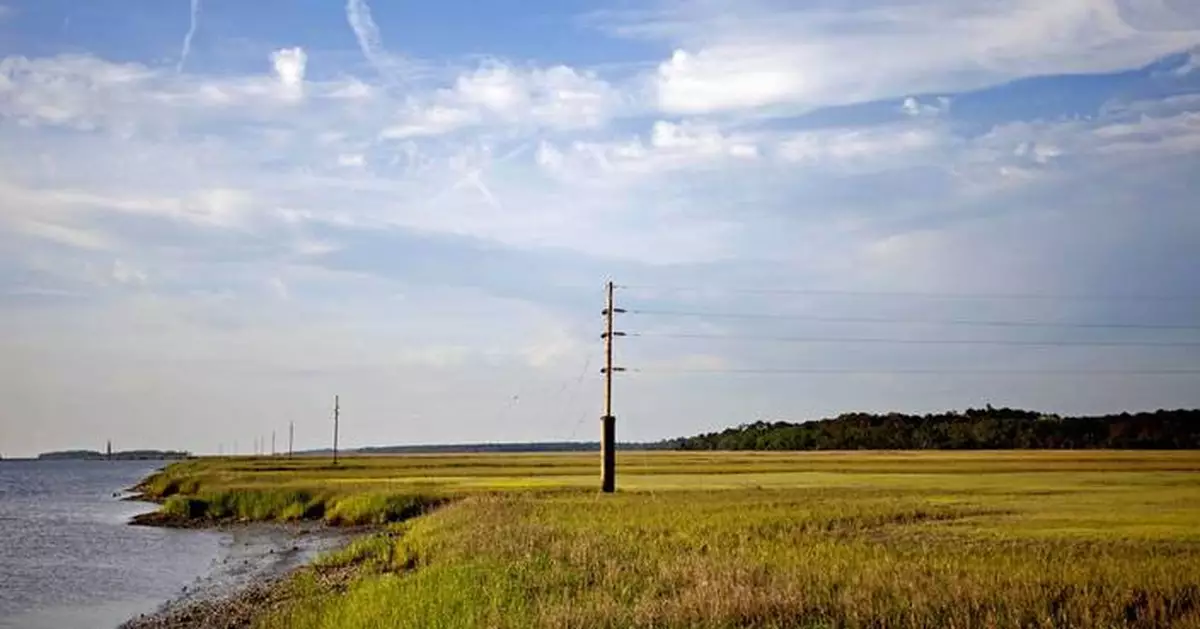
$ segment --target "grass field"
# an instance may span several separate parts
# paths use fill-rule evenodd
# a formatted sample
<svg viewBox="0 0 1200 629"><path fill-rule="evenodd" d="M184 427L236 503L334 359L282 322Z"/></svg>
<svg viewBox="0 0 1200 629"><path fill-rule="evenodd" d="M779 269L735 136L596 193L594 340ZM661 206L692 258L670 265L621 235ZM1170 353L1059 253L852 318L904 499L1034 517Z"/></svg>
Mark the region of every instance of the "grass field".
<svg viewBox="0 0 1200 629"><path fill-rule="evenodd" d="M322 518L334 523L391 523L291 579L287 603L263 613L260 628L406 627L1200 627L1200 452L1007 452L621 453L617 495L597 495L597 454L356 456L335 467L317 459L208 459L178 463L143 486L173 518L268 519Z"/></svg>

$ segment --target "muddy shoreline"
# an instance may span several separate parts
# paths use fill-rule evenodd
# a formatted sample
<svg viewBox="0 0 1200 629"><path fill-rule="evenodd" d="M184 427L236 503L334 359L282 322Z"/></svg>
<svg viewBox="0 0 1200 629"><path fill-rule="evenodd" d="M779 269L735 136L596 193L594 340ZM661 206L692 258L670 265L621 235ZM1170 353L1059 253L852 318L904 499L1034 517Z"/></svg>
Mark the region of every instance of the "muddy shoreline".
<svg viewBox="0 0 1200 629"><path fill-rule="evenodd" d="M226 535L219 557L215 560L213 569L186 587L173 599L161 605L156 611L133 618L120 625L118 629L231 629L251 626L253 620L266 611L285 603L289 596L283 584L291 574L309 564L320 554L343 546L356 537L370 531L368 527L332 527L319 523L233 523L164 521L151 518L136 519L131 525L206 529ZM325 578L337 578L332 575L320 575Z"/></svg>

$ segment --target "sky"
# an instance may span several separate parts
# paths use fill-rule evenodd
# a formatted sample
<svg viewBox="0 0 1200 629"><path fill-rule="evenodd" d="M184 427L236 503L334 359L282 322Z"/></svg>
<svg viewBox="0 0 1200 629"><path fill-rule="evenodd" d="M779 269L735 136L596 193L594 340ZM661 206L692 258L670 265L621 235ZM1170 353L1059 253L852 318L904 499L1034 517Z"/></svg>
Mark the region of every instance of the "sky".
<svg viewBox="0 0 1200 629"><path fill-rule="evenodd" d="M295 424L297 449L327 446L334 395L342 401L342 446L597 439L600 418L604 284L616 282L617 316L615 410L619 440L638 441L693 434L762 419L808 420L853 411L929 412L994 404L1070 414L1200 406L1200 5L1190 0L887 0L794 2L773 0L520 0L416 2L405 0L0 0L0 455L11 457L64 448L165 448L244 454Z"/></svg>

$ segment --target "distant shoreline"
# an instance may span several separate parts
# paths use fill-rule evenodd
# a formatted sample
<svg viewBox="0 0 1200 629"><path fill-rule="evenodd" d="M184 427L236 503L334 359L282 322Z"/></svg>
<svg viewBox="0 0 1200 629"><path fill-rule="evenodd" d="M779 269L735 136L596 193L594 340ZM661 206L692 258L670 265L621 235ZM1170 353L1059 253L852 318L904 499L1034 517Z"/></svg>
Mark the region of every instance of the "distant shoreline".
<svg viewBox="0 0 1200 629"><path fill-rule="evenodd" d="M175 461L193 458L192 453L180 451L140 450L114 452L110 454L88 450L73 450L41 453L34 459L29 460L49 461L72 460L103 461L109 460L120 461Z"/></svg>

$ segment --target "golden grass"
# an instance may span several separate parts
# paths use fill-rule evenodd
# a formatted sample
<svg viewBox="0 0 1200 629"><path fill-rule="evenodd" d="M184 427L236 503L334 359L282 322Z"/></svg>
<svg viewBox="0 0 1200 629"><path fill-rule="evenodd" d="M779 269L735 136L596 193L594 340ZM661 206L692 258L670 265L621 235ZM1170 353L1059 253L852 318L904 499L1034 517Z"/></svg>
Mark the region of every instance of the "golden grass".
<svg viewBox="0 0 1200 629"><path fill-rule="evenodd" d="M180 501L198 496L260 495L267 504L290 492L309 501L353 505L358 521L400 520L413 513L371 518L412 496L451 498L452 505L391 526L297 576L290 586L305 595L258 622L263 629L357 627L1200 627L1200 452L1004 452L707 453L622 453L617 495L597 495L596 455L425 455L350 458L336 469L318 460L201 460L178 464L146 482L147 492ZM321 587L313 575L331 566L353 566L356 576L344 589ZM250 507L230 517L254 517Z"/></svg>

